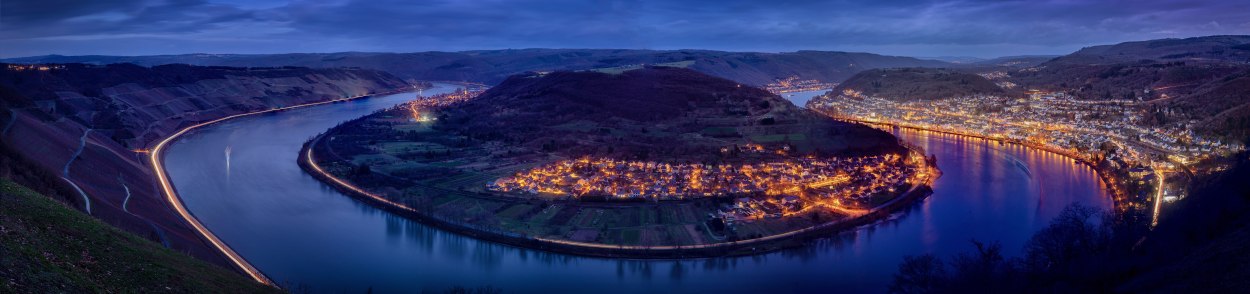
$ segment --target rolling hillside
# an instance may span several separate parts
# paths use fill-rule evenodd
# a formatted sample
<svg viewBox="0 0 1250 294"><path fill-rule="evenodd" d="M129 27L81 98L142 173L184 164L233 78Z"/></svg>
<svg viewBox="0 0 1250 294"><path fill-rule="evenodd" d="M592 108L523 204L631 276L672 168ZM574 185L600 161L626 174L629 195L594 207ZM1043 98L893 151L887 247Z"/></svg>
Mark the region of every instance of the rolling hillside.
<svg viewBox="0 0 1250 294"><path fill-rule="evenodd" d="M531 71L583 70L645 64L654 64L691 61L690 68L706 73L750 85L761 86L779 78L794 76L833 82L841 81L864 69L899 67L945 67L953 64L940 61L862 53L818 51L805 51L778 53L732 52L701 50L566 49L510 49L453 52L379 53L348 52L336 53L303 53L263 55L201 54L148 56L63 56L53 55L6 59L5 62L24 63L89 63L93 64L132 63L148 66L179 63L209 66L265 66L354 67L381 70L409 80L439 80L480 82L490 84L499 83L511 75Z"/></svg>
<svg viewBox="0 0 1250 294"><path fill-rule="evenodd" d="M554 145L563 153L572 155L609 153L616 157L634 157L640 154L684 160L716 159L720 149L733 143L790 144L802 152L843 153L871 153L900 152L895 139L887 133L857 125L833 121L797 107L780 97L757 88L741 86L732 81L681 68L650 67L616 74L588 72L557 72L541 76L514 76L469 102L449 108L438 126L456 130L473 138L498 139L540 149L542 144Z"/></svg>
<svg viewBox="0 0 1250 294"><path fill-rule="evenodd" d="M976 94L1006 94L1006 92L992 82L978 75L946 69L908 68L878 69L864 71L847 80L834 89L838 94L845 90L859 91L866 96L874 96L899 100L919 100L951 98Z"/></svg>
<svg viewBox="0 0 1250 294"><path fill-rule="evenodd" d="M1250 74L1250 36L1210 36L1181 39L1167 39L1124 43L1086 48L1072 54L1057 58L1034 67L1011 72L1008 79L1024 88L1054 91L1066 91L1083 99L1123 99L1146 101L1151 111L1147 124L1189 123L1196 127L1196 131L1228 140L1243 140L1250 137L1250 96L1245 93Z"/></svg>
<svg viewBox="0 0 1250 294"><path fill-rule="evenodd" d="M1224 35L1226 36L1211 36L1176 39L1161 39L1120 43L1116 44L1087 47L1070 54L1058 58L1048 63L1053 64L1067 63L1072 64L1108 64L1138 61L1143 59L1162 60L1192 60L1245 62L1250 61L1250 36Z"/></svg>
<svg viewBox="0 0 1250 294"><path fill-rule="evenodd" d="M145 150L181 127L238 113L401 89L411 89L410 84L383 72L354 69L266 68L233 68L178 65L147 67L124 64L103 66L68 64L34 68L0 64L0 103L6 111L0 112L0 135L5 166L0 175L49 194L54 194L84 212L107 223L173 249L222 265L229 264L177 215L164 200L148 164Z"/></svg>

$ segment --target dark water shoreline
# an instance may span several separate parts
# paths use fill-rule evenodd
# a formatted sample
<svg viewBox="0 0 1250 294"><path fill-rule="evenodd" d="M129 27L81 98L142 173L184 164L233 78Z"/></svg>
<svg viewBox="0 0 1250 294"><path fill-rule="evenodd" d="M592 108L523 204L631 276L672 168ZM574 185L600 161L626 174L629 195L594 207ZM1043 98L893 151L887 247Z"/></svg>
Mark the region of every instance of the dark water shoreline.
<svg viewBox="0 0 1250 294"><path fill-rule="evenodd" d="M849 219L826 223L796 231L787 232L795 234L773 239L751 239L739 241L709 244L705 247L647 248L610 248L583 246L572 244L564 244L536 238L508 234L475 228L445 221L387 201L383 201L357 190L345 186L312 166L312 161L308 156L325 135L321 135L302 145L297 163L306 173L338 191L353 198L384 210L404 216L439 229L474 238L513 246L588 257L642 259L671 259L728 257L770 253L780 250L801 247L816 239L860 226L874 223L888 217L902 208L932 194L932 189L927 185L919 185L882 205L875 208L868 214Z"/></svg>
<svg viewBox="0 0 1250 294"><path fill-rule="evenodd" d="M1061 156L1023 147L949 135L901 130L895 135L934 154L943 174L933 185L933 195L919 199L880 220L833 233L816 236L802 246L746 256L667 260L584 257L486 242L428 226L345 195L304 172L296 157L305 141L335 125L411 99L410 94L379 97L241 119L209 126L185 136L166 150L166 170L189 210L217 235L280 285L295 285L316 292L362 292L369 288L382 292L440 291L453 286L492 286L510 292L705 292L746 293L806 292L833 289L855 292L884 292L903 256L922 254L945 256L970 250L969 240L1000 241L1007 255L1016 255L1029 236L1048 222L1068 203L1081 202L1106 209L1111 203L1096 172ZM426 95L454 89L452 85L439 84ZM224 163L226 148L232 148L230 166ZM1028 166L1028 174L1019 169L1016 161Z"/></svg>

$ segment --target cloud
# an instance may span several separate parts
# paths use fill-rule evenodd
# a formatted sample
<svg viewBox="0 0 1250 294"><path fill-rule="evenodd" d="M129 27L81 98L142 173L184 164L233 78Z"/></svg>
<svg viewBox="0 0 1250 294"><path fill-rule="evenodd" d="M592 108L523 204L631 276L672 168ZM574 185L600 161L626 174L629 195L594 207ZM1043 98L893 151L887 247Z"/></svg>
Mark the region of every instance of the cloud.
<svg viewBox="0 0 1250 294"><path fill-rule="evenodd" d="M860 50L903 55L967 55L1062 54L1084 46L1165 37L1182 37L1217 34L1247 34L1246 19L1250 19L1250 2L1211 0L1177 1L1088 1L1066 0L1013 1L968 0L956 1L802 1L784 0L762 1L733 0L707 1L560 0L556 1L452 0L423 1L369 0L310 1L170 0L70 1L0 1L0 41L14 45L0 48L0 56L47 54L159 54L196 52L247 53L354 51L410 51L548 47L571 48L634 48L671 49L684 48L763 51L822 50ZM128 48L125 43L147 45L142 48Z"/></svg>

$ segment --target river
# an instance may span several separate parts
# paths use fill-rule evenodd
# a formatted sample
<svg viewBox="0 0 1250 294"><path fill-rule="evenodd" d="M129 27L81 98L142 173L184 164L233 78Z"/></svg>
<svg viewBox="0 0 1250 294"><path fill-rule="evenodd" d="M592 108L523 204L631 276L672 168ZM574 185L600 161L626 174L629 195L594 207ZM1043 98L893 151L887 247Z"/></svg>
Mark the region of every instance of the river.
<svg viewBox="0 0 1250 294"><path fill-rule="evenodd" d="M822 95L830 90L826 89L822 89L823 90L803 91L786 93L778 94L781 96L791 102L795 105L804 108L807 101L817 96Z"/></svg>
<svg viewBox="0 0 1250 294"><path fill-rule="evenodd" d="M930 253L945 256L972 249L969 240L1001 241L1008 254L1016 255L1032 233L1045 226L1067 203L1081 202L1106 209L1112 204L1094 170L1057 154L973 138L907 130L895 134L934 153L944 175L935 182L933 195L883 222L834 235L803 248L745 257L680 260L629 260L578 257L506 246L444 232L352 200L307 175L295 163L302 142L337 124L412 99L412 93L369 98L246 117L204 127L183 136L166 150L165 165L171 180L190 211L215 234L273 280L291 290L319 292L415 292L459 287L493 286L508 293L551 291L588 293L639 292L786 292L810 290L872 292L884 292L903 256ZM452 91L453 85L437 84L427 95Z"/></svg>

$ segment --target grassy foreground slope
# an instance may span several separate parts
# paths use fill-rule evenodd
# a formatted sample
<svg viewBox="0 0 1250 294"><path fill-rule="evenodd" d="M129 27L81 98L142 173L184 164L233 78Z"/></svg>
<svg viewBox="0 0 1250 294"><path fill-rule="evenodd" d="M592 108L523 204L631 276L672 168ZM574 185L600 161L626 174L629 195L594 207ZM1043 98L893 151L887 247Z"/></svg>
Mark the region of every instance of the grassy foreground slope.
<svg viewBox="0 0 1250 294"><path fill-rule="evenodd" d="M108 292L141 293L163 292L178 293L253 293L280 292L280 290L254 282L240 275L180 253L163 248L156 244L105 224L8 180L0 180L0 293L59 293Z"/></svg>

